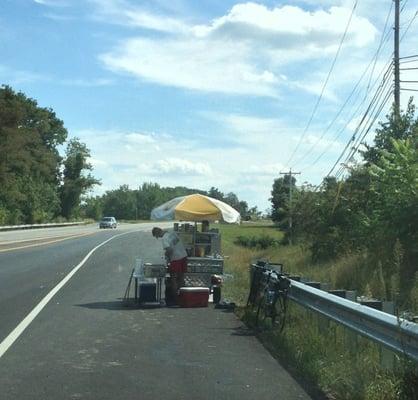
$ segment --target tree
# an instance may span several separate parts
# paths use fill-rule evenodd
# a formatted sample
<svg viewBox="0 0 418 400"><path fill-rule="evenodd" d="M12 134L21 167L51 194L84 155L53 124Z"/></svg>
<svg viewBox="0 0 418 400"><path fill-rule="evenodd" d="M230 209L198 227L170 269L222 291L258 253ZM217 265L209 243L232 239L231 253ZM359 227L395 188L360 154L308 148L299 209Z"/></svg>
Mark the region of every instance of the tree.
<svg viewBox="0 0 418 400"><path fill-rule="evenodd" d="M63 163L64 167L63 178L63 184L60 189L60 194L62 214L67 219L77 216L82 194L83 195L96 184L100 184L100 181L94 178L91 174L87 172L92 170L92 165L87 161L90 156L90 152L84 143L81 143L78 138L72 138L67 146L66 155Z"/></svg>
<svg viewBox="0 0 418 400"><path fill-rule="evenodd" d="M224 195L218 188L212 187L211 187L207 194L210 197L223 201L224 199Z"/></svg>
<svg viewBox="0 0 418 400"><path fill-rule="evenodd" d="M85 199L84 200L81 205L82 216L86 218L90 218L95 220L97 221L102 218L103 214L103 204L102 197L98 196L94 196L96 197L89 197Z"/></svg>
<svg viewBox="0 0 418 400"><path fill-rule="evenodd" d="M0 91L0 223L31 223L47 221L59 214L60 210L58 191L59 187L61 158L58 152L57 146L65 142L67 134L62 122L51 109L39 107L36 101L27 97L22 93L17 93L7 86L1 86Z"/></svg>
<svg viewBox="0 0 418 400"><path fill-rule="evenodd" d="M418 133L418 119L415 118L415 113L416 109L413 103L413 98L410 98L406 111L398 115L392 108L392 112L386 116L387 120L383 123L380 123L380 125L376 132L373 145L366 145L366 151L363 152L363 156L365 160L369 165L378 161L381 155L381 150L393 151L393 139L398 140L413 139Z"/></svg>
<svg viewBox="0 0 418 400"><path fill-rule="evenodd" d="M282 177L275 179L272 187L271 196L270 200L272 204L272 210L271 217L274 222L278 223L281 228L286 229L286 225L288 220L289 214L289 199L290 185L292 185L292 189L294 194L296 191L296 179L287 174Z"/></svg>
<svg viewBox="0 0 418 400"><path fill-rule="evenodd" d="M103 209L104 215L113 216L119 219L132 220L136 219L137 213L137 200L135 191L131 190L128 185L121 185L118 189L109 191L106 192L102 199Z"/></svg>

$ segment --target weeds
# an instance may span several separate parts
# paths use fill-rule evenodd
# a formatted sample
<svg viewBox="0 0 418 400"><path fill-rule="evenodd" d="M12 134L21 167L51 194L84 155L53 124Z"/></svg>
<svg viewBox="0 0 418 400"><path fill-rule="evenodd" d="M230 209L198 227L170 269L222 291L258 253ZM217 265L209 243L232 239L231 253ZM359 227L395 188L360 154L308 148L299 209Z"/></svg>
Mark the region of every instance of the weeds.
<svg viewBox="0 0 418 400"><path fill-rule="evenodd" d="M372 342L354 334L344 328L291 303L285 328L281 334L271 329L259 334L259 338L270 351L290 370L326 393L331 393L335 399L350 400L400 400L418 398L418 374L416 365L406 364L398 359L392 371L385 371L380 364L380 347ZM382 268L369 268L372 262L371 255L366 252L355 252L333 262L318 264L312 263L309 248L303 245L285 246L271 246L263 249L259 246L245 247L236 244L238 236L259 237L266 235L278 241L284 236L272 226L230 226L222 225L221 230L223 237L223 252L228 256L225 268L227 273L233 274L234 279L225 282L224 294L241 306L239 310L240 317L250 326L254 326L254 314L244 307L249 291L249 264L258 259L267 259L271 261L284 263L285 271L318 281L330 283L332 288L356 290L360 295L370 290L371 294L384 293L390 296L390 291L383 283ZM414 293L414 300L418 301L418 289ZM418 273L415 284L418 288Z"/></svg>

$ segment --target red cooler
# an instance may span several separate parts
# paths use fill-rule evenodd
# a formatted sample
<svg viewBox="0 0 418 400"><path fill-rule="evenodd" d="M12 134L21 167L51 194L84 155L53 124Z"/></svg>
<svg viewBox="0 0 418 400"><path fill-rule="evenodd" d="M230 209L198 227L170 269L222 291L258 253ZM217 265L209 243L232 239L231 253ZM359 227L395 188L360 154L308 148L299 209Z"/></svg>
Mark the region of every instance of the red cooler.
<svg viewBox="0 0 418 400"><path fill-rule="evenodd" d="M191 307L207 307L208 305L209 292L209 288L205 287L181 287L179 293L178 304L182 307L190 308Z"/></svg>

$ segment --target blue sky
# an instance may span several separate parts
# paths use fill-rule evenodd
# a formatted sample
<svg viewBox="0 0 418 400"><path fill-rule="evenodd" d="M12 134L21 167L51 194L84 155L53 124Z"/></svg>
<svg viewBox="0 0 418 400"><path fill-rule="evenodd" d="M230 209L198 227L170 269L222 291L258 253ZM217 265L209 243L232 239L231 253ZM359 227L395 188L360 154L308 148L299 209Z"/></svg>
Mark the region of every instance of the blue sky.
<svg viewBox="0 0 418 400"><path fill-rule="evenodd" d="M329 130L324 133L378 48L391 0L359 0L340 54L321 101L308 130L307 125L346 26L354 1L348 0L255 1L199 0L143 1L123 0L1 0L0 25L0 84L7 84L37 100L41 106L51 107L64 122L70 136L77 136L89 146L95 175L104 183L94 193L100 193L127 183L133 188L144 182L153 181L169 186L180 185L205 189L215 186L226 192L231 191L263 210L269 206L268 198L272 183L282 170L290 167L302 172L298 183L306 181L317 184L328 171L349 139L367 104L366 90L369 80L373 83L391 55L391 39L382 45L371 80L371 69L358 87L358 91ZM402 43L402 55L416 54L417 24L415 20ZM401 18L404 27L417 10L418 5L412 0L406 4ZM357 114L352 112L366 96L366 101ZM401 98L404 105L408 98L405 93ZM288 161L296 147L295 157Z"/></svg>

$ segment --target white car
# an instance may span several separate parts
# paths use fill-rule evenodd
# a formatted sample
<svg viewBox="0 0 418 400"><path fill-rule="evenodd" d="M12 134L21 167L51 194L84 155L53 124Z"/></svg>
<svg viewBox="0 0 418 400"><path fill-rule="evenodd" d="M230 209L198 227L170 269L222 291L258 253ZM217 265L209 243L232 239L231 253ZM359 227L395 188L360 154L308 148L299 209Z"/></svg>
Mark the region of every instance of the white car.
<svg viewBox="0 0 418 400"><path fill-rule="evenodd" d="M105 228L111 228L116 229L117 227L117 222L115 218L113 217L103 217L99 224L99 227L100 229Z"/></svg>

